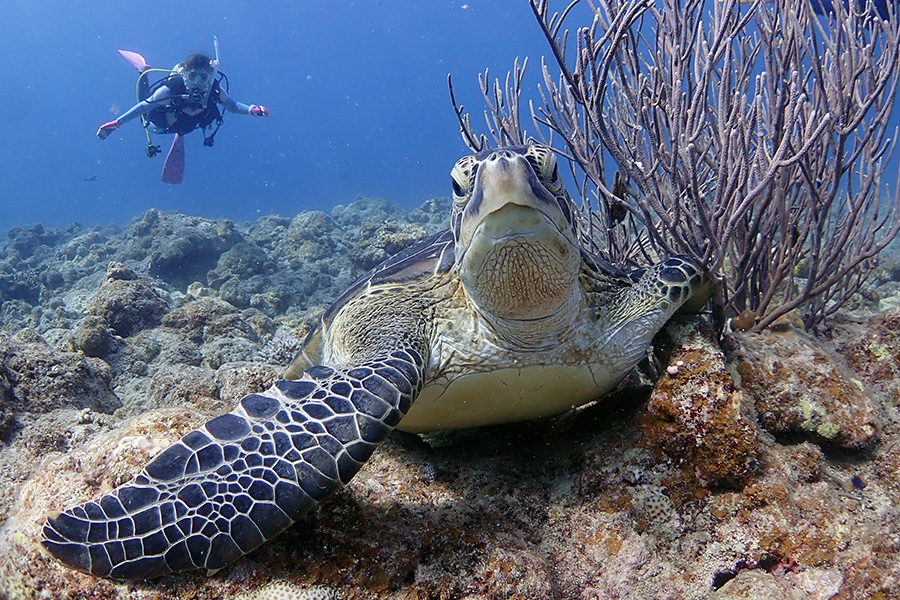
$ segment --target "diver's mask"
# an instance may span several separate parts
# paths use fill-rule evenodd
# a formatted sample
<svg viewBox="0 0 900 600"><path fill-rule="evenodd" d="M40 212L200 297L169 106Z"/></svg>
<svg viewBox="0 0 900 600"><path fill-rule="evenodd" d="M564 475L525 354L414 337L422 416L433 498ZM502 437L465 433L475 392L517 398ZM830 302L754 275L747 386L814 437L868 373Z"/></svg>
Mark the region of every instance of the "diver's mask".
<svg viewBox="0 0 900 600"><path fill-rule="evenodd" d="M215 77L215 71L204 68L196 68L189 70L182 70L181 75L184 82L191 102L195 104L202 104L210 90Z"/></svg>

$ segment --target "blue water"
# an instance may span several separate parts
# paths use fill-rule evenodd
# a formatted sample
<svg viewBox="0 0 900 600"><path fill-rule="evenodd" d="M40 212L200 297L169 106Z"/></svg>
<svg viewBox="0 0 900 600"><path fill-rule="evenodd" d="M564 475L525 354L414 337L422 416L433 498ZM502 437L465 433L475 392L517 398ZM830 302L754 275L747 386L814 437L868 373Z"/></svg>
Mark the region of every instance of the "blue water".
<svg viewBox="0 0 900 600"><path fill-rule="evenodd" d="M304 209L325 209L352 201L359 195L385 198L412 207L431 197L450 195L449 170L465 150L447 92L446 75L452 72L457 98L473 111L483 109L476 76L486 68L503 77L517 56L531 56L534 81L545 42L526 1L430 0L259 2L99 2L89 3L30 0L6 0L0 25L0 87L4 92L5 115L0 152L0 232L13 225L123 222L151 208L242 220L273 212L291 216ZM184 183L175 187L161 183L160 174L171 137L155 136L164 153L150 160L144 155L146 140L139 121L130 122L102 143L95 135L97 128L134 105L136 72L116 51L120 48L139 52L154 66L169 68L193 52L213 53L213 34L220 40L221 70L229 76L232 95L239 101L266 105L272 116L265 119L227 113L213 149L203 147L199 131L188 135Z"/></svg>
<svg viewBox="0 0 900 600"><path fill-rule="evenodd" d="M0 146L0 233L12 226L87 224L126 221L152 207L211 217L224 216L240 221L271 213L291 216L302 210L323 209L353 201L359 195L384 198L412 207L431 197L450 195L449 170L465 149L448 97L446 76L452 73L458 100L479 117L483 106L476 76L488 68L494 76L504 76L516 57L531 57L527 88L536 102L539 61L548 48L526 0L403 0L271 2L95 2L90 4L55 0L6 0L0 25L0 89L4 91L5 119ZM141 52L153 66L169 68L193 52L213 53L213 34L221 41L221 70L229 76L232 95L240 101L268 106L270 119L228 114L213 148L203 148L199 131L188 136L185 182L175 187L161 183L160 174L170 138L157 136L164 153L150 160L144 155L145 135L138 121L130 122L102 143L95 136L97 128L134 104L136 71L115 52L118 48ZM577 14L568 21L572 27L590 22Z"/></svg>

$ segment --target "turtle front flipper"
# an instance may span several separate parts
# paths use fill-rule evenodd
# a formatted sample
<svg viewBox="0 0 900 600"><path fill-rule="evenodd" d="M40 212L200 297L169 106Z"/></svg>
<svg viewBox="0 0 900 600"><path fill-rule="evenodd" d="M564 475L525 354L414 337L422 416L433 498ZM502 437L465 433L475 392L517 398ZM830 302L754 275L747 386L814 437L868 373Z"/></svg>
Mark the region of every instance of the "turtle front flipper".
<svg viewBox="0 0 900 600"><path fill-rule="evenodd" d="M622 291L615 301L610 303L602 314L602 329L607 346L604 351L611 372L625 374L644 357L654 337L678 310L700 311L710 297L711 283L705 272L688 257L679 255L667 259L647 269L635 271L630 274L633 284Z"/></svg>
<svg viewBox="0 0 900 600"><path fill-rule="evenodd" d="M407 349L341 369L319 366L308 369L299 381L279 380L267 392L245 396L234 411L216 418L187 435L148 464L133 480L96 501L70 508L44 523L42 544L58 559L77 570L114 579L149 579L176 572L203 569L211 571L224 567L282 532L311 508L350 481L377 446L405 415L421 388L425 361L417 351Z"/></svg>

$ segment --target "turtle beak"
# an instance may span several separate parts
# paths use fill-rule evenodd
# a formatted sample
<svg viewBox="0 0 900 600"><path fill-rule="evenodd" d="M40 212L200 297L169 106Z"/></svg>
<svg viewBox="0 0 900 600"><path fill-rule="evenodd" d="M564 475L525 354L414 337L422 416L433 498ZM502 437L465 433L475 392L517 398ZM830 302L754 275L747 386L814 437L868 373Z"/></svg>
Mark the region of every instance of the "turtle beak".
<svg viewBox="0 0 900 600"><path fill-rule="evenodd" d="M459 242L465 248L470 244L477 229L492 215L513 205L526 210L514 211L518 218L496 219L506 225L508 235L528 233L538 227L543 227L547 220L573 243L575 242L568 219L561 209L558 200L542 183L525 157L508 150L498 150L480 163L473 186L472 196L461 216ZM501 231L494 231L491 236L502 235ZM532 218L524 218L530 212L534 214Z"/></svg>

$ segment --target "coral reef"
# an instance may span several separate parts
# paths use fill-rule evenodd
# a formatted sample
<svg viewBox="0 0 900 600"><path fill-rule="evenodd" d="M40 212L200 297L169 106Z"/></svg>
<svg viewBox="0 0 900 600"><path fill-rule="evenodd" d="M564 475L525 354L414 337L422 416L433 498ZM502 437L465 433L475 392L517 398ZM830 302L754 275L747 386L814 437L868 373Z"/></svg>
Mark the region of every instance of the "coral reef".
<svg viewBox="0 0 900 600"><path fill-rule="evenodd" d="M727 335L722 349L699 319L675 320L657 344L664 359L655 384L636 371L610 397L558 418L422 437L394 434L348 486L272 542L210 577L197 573L128 584L95 578L66 569L43 552L37 541L46 515L116 487L186 431L232 407L236 398L268 386L292 358L315 317L380 252L434 230L446 217L446 202L430 202L411 212L381 200L361 200L328 213L307 213L292 219L273 216L238 225L152 211L124 229L16 230L0 254L0 275L27 278L37 293L3 300L0 351L0 598L203 599L223 598L378 599L494 598L847 600L900 598L900 383L900 314L835 320L829 338L811 338L791 328ZM111 324L128 318L129 305L93 311L110 284L162 298L156 318L135 323L128 335ZM151 273L154 253L175 257L173 239L190 231L207 241L204 270L189 268L189 274ZM871 295L875 304L890 291Z"/></svg>
<svg viewBox="0 0 900 600"><path fill-rule="evenodd" d="M375 223L366 221L360 224L357 243L350 253L351 261L362 269L369 270L426 235L425 228L414 226L405 226L395 221L386 221Z"/></svg>
<svg viewBox="0 0 900 600"><path fill-rule="evenodd" d="M289 335L278 335L271 339L257 354L253 360L288 367L302 348L303 339L287 334Z"/></svg>
<svg viewBox="0 0 900 600"><path fill-rule="evenodd" d="M81 351L86 357L104 358L109 354L114 345L113 333L105 319L99 316L88 316L75 329L71 343L73 350Z"/></svg>
<svg viewBox="0 0 900 600"><path fill-rule="evenodd" d="M281 579L252 592L240 595L234 600L340 600L339 595L335 589L324 586L316 586L298 585Z"/></svg>
<svg viewBox="0 0 900 600"><path fill-rule="evenodd" d="M177 284L185 285L206 275L208 271L215 267L221 255L243 239L229 220L211 222L198 218L176 218L151 210L146 213L141 227L135 229L135 233L143 235L148 234L159 242L149 248L149 271L151 275L165 279Z"/></svg>

